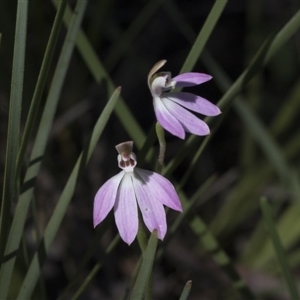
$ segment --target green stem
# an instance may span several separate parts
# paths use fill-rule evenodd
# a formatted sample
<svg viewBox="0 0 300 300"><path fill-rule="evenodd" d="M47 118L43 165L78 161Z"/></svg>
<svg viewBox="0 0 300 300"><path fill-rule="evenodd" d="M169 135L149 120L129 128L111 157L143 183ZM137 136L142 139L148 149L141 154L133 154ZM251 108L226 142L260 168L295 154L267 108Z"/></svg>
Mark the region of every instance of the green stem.
<svg viewBox="0 0 300 300"><path fill-rule="evenodd" d="M137 236L138 242L142 252L143 258L147 247L147 238L143 224L141 220L141 215L139 215L139 227ZM152 298L152 288L151 290L152 284L152 274L150 273L148 282L147 283L145 290L145 299L148 300L148 299L151 300Z"/></svg>
<svg viewBox="0 0 300 300"><path fill-rule="evenodd" d="M161 125L157 122L156 125L156 132L159 143L159 148L158 165L158 173L161 173L162 171L163 166L164 162L165 154L166 150L166 146L165 135L164 130Z"/></svg>

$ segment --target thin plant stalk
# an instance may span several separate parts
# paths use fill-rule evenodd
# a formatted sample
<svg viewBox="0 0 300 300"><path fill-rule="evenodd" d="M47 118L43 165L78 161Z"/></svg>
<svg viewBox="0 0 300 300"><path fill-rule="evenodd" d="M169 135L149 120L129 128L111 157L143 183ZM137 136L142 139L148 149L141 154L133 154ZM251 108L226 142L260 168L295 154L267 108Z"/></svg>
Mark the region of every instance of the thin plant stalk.
<svg viewBox="0 0 300 300"><path fill-rule="evenodd" d="M8 127L6 154L5 168L4 172L3 189L1 208L0 225L0 260L2 261L10 227L11 219L11 204L18 198L18 180L16 170L17 153L19 149L20 129L21 113L23 90L23 84L25 60L26 37L27 33L27 21L28 1L18 0L17 7L16 25L13 57L12 74L11 88L9 112Z"/></svg>

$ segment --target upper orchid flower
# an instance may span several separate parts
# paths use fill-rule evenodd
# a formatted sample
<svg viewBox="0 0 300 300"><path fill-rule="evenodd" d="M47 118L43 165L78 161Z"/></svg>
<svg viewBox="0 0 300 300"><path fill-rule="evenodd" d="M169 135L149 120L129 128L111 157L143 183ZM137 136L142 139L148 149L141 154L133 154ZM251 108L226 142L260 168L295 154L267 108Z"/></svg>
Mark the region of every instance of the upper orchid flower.
<svg viewBox="0 0 300 300"><path fill-rule="evenodd" d="M166 60L162 60L155 64L148 76L148 85L152 94L155 113L158 121L163 128L179 138L184 139L185 137L185 131L201 136L210 134L209 128L206 123L198 118L186 109L185 108L202 114L206 116L215 116L221 113L220 109L215 105L203 98L193 94L184 92L170 92L172 89L192 86L201 84L213 78L208 74L189 72L191 73L183 73L171 79L171 72L162 72L156 73L166 62Z"/></svg>
<svg viewBox="0 0 300 300"><path fill-rule="evenodd" d="M115 221L122 239L130 245L136 237L138 229L138 215L137 202L140 209L145 224L151 232L155 229L158 231L158 238L163 240L167 229L166 216L163 204L177 211L182 211L180 200L172 184L164 177L156 173L137 168L136 155L132 152L133 142L129 141L116 146L118 153L118 166L123 170L110 179L100 188L95 196L93 217L95 228L107 215L114 205Z"/></svg>

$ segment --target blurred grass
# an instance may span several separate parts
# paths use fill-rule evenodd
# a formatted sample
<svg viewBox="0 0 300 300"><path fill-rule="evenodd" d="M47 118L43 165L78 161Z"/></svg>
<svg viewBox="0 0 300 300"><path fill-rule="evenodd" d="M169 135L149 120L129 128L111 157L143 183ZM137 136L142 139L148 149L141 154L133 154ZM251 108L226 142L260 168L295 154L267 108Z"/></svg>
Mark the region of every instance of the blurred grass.
<svg viewBox="0 0 300 300"><path fill-rule="evenodd" d="M290 271L289 268L280 239L276 230L275 224L272 216L271 209L265 198L262 198L260 202L263 214L268 230L270 236L272 241L273 247L276 253L282 272L283 277L285 280L288 287L291 299L295 300L300 298L298 293L296 284Z"/></svg>

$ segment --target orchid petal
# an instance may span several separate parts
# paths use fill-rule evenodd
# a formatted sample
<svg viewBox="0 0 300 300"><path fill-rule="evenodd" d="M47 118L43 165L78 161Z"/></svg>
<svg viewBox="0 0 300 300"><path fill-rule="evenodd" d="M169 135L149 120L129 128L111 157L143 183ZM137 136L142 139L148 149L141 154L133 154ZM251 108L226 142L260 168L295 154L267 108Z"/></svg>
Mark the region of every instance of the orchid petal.
<svg viewBox="0 0 300 300"><path fill-rule="evenodd" d="M195 95L191 93L181 92L176 93L171 92L169 93L164 93L162 96L181 105L182 106L187 108L191 110L202 114L206 116L215 116L220 114L221 112L219 108L218 107L207 100L199 96Z"/></svg>
<svg viewBox="0 0 300 300"><path fill-rule="evenodd" d="M137 200L142 214L143 219L145 224L151 233L155 229L157 230L159 239L163 240L167 230L166 218L166 214L162 203L153 198L152 193L153 186L151 184L149 185L145 182L142 179L138 174L134 174L133 184L136 195Z"/></svg>
<svg viewBox="0 0 300 300"><path fill-rule="evenodd" d="M93 215L94 227L95 227L105 219L105 218L114 205L116 198L119 185L124 175L124 171L122 171L116 175L104 183L104 184L98 191L95 196L94 203Z"/></svg>
<svg viewBox="0 0 300 300"><path fill-rule="evenodd" d="M206 74L193 72L187 72L189 73L184 73L172 78L173 79L171 80L176 82L176 87L188 87L198 85L208 81L213 77L211 76Z"/></svg>
<svg viewBox="0 0 300 300"><path fill-rule="evenodd" d="M162 101L163 103L169 111L181 124L185 130L186 131L201 136L208 135L210 132L208 125L203 121L198 118L194 115L176 103L165 98L163 98Z"/></svg>
<svg viewBox="0 0 300 300"><path fill-rule="evenodd" d="M119 186L118 192L116 198L115 207L114 205L115 220L119 233L122 239L129 245L133 242L137 234L138 228L138 217L137 204L133 186L132 177L132 173L126 173L123 178Z"/></svg>
<svg viewBox="0 0 300 300"><path fill-rule="evenodd" d="M159 97L154 97L153 101L154 105L155 114L158 121L162 127L174 135L182 139L186 138L185 137L185 134L184 129L180 122L171 114L162 101Z"/></svg>
<svg viewBox="0 0 300 300"><path fill-rule="evenodd" d="M153 200L158 201L167 206L177 211L182 212L182 208L180 200L178 196L174 187L168 179L159 174L138 168L135 168L135 172L141 177L148 187L152 187L149 190L152 196Z"/></svg>

